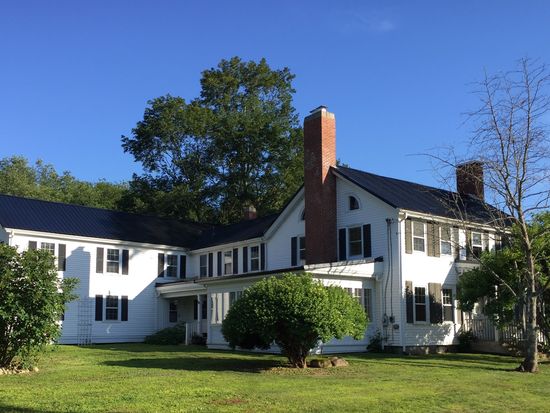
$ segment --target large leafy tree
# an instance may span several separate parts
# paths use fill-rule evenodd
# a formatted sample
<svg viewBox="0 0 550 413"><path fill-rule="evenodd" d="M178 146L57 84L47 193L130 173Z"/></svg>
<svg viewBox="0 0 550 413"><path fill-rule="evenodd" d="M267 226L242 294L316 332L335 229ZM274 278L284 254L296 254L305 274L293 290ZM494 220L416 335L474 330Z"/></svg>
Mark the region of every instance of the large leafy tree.
<svg viewBox="0 0 550 413"><path fill-rule="evenodd" d="M349 336L359 339L364 335L367 321L365 313L360 304L340 287L326 287L308 275L287 274L280 277L270 277L255 284L244 292L243 296L232 305L222 325L222 332L226 340L232 347L269 349L272 343L276 343L293 366L302 368L306 367L306 359L309 351L321 341L326 342L333 338Z"/></svg>
<svg viewBox="0 0 550 413"><path fill-rule="evenodd" d="M104 181L94 183L78 180L68 172L58 173L53 166L38 160L32 166L25 158L16 156L0 159L0 193L10 195L28 197L51 201L63 202L88 206L112 209L119 209L120 200L127 191L127 186L123 184L115 184Z"/></svg>
<svg viewBox="0 0 550 413"><path fill-rule="evenodd" d="M278 210L302 183L302 133L292 101L294 91L292 84L293 76L288 68L277 70L270 67L265 60L244 62L236 56L202 73L200 96L188 103L183 98L167 95L149 101L143 118L132 131L132 136L122 136L123 149L134 156L135 160L142 163L145 172L144 176L135 176L131 185L132 191L127 207L139 211L150 211L187 219L225 223L237 221L241 216L243 206L254 205L261 215Z"/></svg>
<svg viewBox="0 0 550 413"><path fill-rule="evenodd" d="M30 250L19 254L15 248L0 243L0 368L17 368L24 367L33 361L39 350L59 336L60 330L60 320L64 310L65 303L74 298L72 292L76 284L76 279L59 279L53 256L48 251Z"/></svg>

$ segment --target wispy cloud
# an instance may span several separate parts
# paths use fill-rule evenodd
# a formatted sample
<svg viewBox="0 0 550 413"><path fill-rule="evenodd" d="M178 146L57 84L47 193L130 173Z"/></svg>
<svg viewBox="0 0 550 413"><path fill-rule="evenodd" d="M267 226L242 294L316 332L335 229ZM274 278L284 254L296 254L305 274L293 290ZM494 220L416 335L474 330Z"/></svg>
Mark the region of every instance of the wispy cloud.
<svg viewBox="0 0 550 413"><path fill-rule="evenodd" d="M387 33L392 31L397 28L396 22L384 12L377 10L367 10L363 11L351 10L338 12L339 15L335 22L338 30L344 33L349 34L360 32Z"/></svg>

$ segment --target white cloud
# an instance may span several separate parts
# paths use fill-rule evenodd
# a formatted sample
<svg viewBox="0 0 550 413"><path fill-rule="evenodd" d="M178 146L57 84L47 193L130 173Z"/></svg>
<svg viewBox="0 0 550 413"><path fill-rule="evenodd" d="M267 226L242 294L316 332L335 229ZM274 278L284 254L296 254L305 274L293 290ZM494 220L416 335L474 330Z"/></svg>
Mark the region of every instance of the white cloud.
<svg viewBox="0 0 550 413"><path fill-rule="evenodd" d="M345 11L338 13L340 15L335 20L337 27L341 32L349 34L360 32L386 33L395 30L397 27L395 22L380 11L370 10L372 11Z"/></svg>

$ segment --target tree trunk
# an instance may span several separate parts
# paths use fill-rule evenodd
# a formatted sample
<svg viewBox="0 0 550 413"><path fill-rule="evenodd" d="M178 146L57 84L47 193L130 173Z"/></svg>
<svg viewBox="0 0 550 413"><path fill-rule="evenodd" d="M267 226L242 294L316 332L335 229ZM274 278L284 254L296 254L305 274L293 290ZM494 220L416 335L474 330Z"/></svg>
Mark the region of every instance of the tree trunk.
<svg viewBox="0 0 550 413"><path fill-rule="evenodd" d="M527 312L525 351L525 357L522 363L518 368L519 371L534 373L534 372L538 371L538 347L537 320L537 300L535 278L535 268L533 258L529 250L526 255L527 255L529 267L528 281L527 300L526 306Z"/></svg>

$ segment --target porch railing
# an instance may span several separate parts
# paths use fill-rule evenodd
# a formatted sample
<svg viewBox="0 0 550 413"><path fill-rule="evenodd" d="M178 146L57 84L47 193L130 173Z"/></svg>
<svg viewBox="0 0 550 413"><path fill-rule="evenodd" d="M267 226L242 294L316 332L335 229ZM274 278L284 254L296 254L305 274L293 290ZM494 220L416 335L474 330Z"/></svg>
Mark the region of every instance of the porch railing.
<svg viewBox="0 0 550 413"><path fill-rule="evenodd" d="M197 320L192 322L187 322L185 325L185 345L187 345L191 344L193 335L199 335L199 328Z"/></svg>
<svg viewBox="0 0 550 413"><path fill-rule="evenodd" d="M471 319L465 319L463 325L464 331L471 331L479 341L495 341L516 346L520 343L525 340L525 333L521 325L512 324L496 328L492 320L485 318L475 318ZM539 330L538 333L538 342L542 344L548 345L549 343L545 335Z"/></svg>
<svg viewBox="0 0 550 413"><path fill-rule="evenodd" d="M490 319L486 318L474 318L470 319L464 319L464 331L471 331L474 335L479 341L496 341L495 327Z"/></svg>

